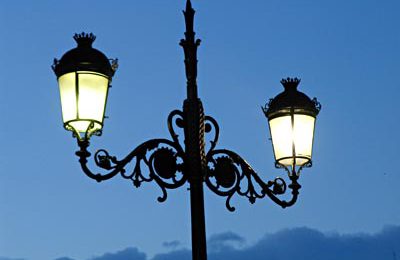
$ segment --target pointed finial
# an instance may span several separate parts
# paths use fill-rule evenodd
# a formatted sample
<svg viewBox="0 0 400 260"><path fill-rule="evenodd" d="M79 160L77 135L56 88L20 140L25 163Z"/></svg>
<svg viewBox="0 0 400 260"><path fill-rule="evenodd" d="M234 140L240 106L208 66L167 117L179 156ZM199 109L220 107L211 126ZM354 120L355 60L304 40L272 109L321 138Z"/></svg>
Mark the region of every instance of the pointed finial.
<svg viewBox="0 0 400 260"><path fill-rule="evenodd" d="M186 5L186 10L192 9L192 5L190 0L187 0Z"/></svg>
<svg viewBox="0 0 400 260"><path fill-rule="evenodd" d="M78 45L78 47L91 47L93 42L95 41L96 37L93 33L87 33L83 32L79 34L75 33L73 37L74 38Z"/></svg>
<svg viewBox="0 0 400 260"><path fill-rule="evenodd" d="M187 0L186 5L186 7L184 11L183 12L185 15L194 16L195 11L192 6L192 4L190 0Z"/></svg>

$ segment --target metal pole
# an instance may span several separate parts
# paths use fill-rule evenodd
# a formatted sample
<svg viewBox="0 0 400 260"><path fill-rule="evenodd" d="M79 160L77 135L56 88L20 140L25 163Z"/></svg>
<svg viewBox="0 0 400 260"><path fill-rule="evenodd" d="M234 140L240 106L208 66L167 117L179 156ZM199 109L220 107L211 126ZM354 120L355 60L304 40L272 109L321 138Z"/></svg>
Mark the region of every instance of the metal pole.
<svg viewBox="0 0 400 260"><path fill-rule="evenodd" d="M195 34L193 29L194 17L195 12L192 7L190 0L186 4L186 9L184 12L186 26L185 39L182 39L180 43L184 50L185 58L185 65L187 81L187 98L184 102L183 109L184 116L185 152L186 157L184 170L189 178L190 186L191 221L192 229L192 260L207 260L205 221L203 183L206 167L205 145L204 138L205 127L204 124L205 119L203 107L201 101L198 97L196 80L197 76L197 48L201 41L195 39Z"/></svg>

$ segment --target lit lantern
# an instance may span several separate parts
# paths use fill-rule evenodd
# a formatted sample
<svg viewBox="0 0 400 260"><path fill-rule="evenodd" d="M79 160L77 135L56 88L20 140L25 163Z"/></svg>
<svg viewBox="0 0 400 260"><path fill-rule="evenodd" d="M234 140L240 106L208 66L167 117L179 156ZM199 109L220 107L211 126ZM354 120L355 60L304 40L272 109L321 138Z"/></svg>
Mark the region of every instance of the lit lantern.
<svg viewBox="0 0 400 260"><path fill-rule="evenodd" d="M309 165L311 162L314 131L316 117L320 110L321 106L315 98L312 100L305 94L296 90L301 79L293 78L282 79L281 83L284 87L284 91L270 101L263 110L268 120L275 158L277 166L290 166L292 167Z"/></svg>
<svg viewBox="0 0 400 260"><path fill-rule="evenodd" d="M65 53L60 60L55 59L52 67L57 77L60 93L64 126L68 130L72 131L76 134L85 134L87 137L94 133L100 133L102 129L108 92L112 77L117 67L117 60L110 61L103 53L96 49L92 48L92 44L96 38L93 34L80 33L82 34L75 34L74 38L77 43L77 47Z"/></svg>

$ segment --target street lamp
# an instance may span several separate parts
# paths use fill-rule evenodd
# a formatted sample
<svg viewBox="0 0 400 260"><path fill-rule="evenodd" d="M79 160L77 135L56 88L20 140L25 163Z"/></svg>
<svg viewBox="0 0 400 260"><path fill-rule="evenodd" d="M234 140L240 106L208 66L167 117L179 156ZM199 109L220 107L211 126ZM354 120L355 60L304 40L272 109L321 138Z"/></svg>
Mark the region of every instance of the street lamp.
<svg viewBox="0 0 400 260"><path fill-rule="evenodd" d="M297 91L298 84L300 83L300 79L294 78L295 79L288 78L280 80L285 90L269 102L263 109L264 112L269 122L269 127L272 139L273 147L276 163L280 167L291 166L293 171L297 165L301 167L311 163L313 139L316 116L321 108L321 106L315 98L312 100L302 92Z"/></svg>
<svg viewBox="0 0 400 260"><path fill-rule="evenodd" d="M109 59L101 52L93 48L92 45L96 37L92 34L80 33L82 34L75 34L74 38L77 43L77 47L65 53L59 61L55 60L53 68L58 80L60 93L64 126L68 130L73 131L79 138L81 134L86 134L86 140L93 134L98 133L102 130L105 109L108 92L112 77L117 67L117 61L114 60L110 63Z"/></svg>
<svg viewBox="0 0 400 260"><path fill-rule="evenodd" d="M234 194L246 197L251 203L266 196L282 207L292 206L296 202L301 185L297 182L301 170L305 167L311 167L313 137L316 117L321 107L316 99L311 99L296 89L301 80L289 78L281 80L285 90L274 98L270 100L263 110L268 120L275 158L275 166L286 170L290 181L289 185L280 177L265 183L246 161L235 152L225 149L216 149L219 136L219 127L215 119L204 114L203 106L197 92L197 49L201 41L195 38L193 27L195 13L189 0L187 0L186 9L184 13L186 28L185 37L180 43L184 50L187 85L187 97L184 101L182 110L175 110L170 113L167 121L171 139L151 139L139 145L124 158L118 159L102 148L94 154L95 165L107 172L103 174L92 172L87 165L88 159L91 155L88 149L91 136L101 134L109 85L118 65L116 60L109 60L103 53L91 47L96 36L83 33L73 36L79 45L68 52L59 60L55 59L53 69L58 79L60 91L64 125L66 129L72 131L77 140L80 150L76 152L83 171L89 177L99 182L109 179L119 174L124 178L132 181L135 187L139 187L143 182L154 182L160 187L162 194L158 198L159 203L167 200L167 189L176 189L189 182L190 187L192 231L192 256L194 260L207 260L205 227L203 185L205 183L209 189L218 195L226 197L226 208L232 212L236 209L229 203ZM287 201L279 197L286 192L288 187L291 191L292 197ZM205 134L211 135L210 148L206 151ZM179 127L184 133L183 146L176 131ZM126 167L130 163L134 164L133 170L127 172ZM142 170L143 165L147 168L147 175Z"/></svg>

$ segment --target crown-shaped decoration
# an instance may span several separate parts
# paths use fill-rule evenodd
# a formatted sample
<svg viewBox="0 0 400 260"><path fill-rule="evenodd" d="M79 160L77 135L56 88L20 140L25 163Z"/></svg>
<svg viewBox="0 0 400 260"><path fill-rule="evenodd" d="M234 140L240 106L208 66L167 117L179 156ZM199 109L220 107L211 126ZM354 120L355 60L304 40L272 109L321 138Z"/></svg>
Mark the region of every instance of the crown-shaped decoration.
<svg viewBox="0 0 400 260"><path fill-rule="evenodd" d="M283 86L284 86L285 90L294 89L296 89L299 84L301 80L302 79L296 78L298 77L294 78L289 78L289 77L285 79L283 79L280 81Z"/></svg>
<svg viewBox="0 0 400 260"><path fill-rule="evenodd" d="M77 43L79 47L91 47L93 42L95 41L96 37L93 33L87 33L83 32L79 34L75 33L73 37Z"/></svg>

